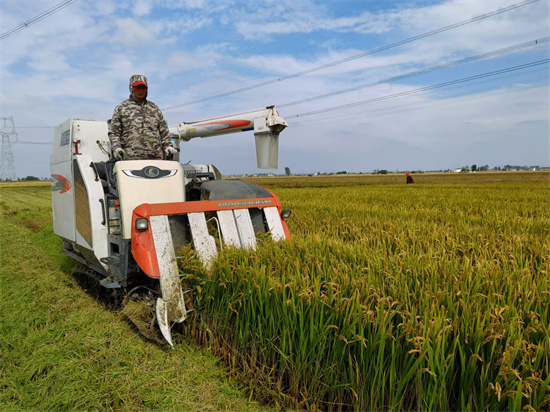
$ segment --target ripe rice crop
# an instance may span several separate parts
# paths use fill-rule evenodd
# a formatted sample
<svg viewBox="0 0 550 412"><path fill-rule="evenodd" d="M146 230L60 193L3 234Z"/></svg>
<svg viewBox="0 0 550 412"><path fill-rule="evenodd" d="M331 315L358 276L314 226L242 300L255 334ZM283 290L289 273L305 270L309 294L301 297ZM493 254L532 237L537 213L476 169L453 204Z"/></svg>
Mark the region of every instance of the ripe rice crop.
<svg viewBox="0 0 550 412"><path fill-rule="evenodd" d="M291 242L262 244L254 254L239 250L225 251L208 274L197 268L183 268L186 282L195 288L199 317L187 330L188 335L207 343L233 367L256 383L252 388L258 398L264 398L281 407L328 410L547 410L550 405L550 327L550 258L549 173L498 173L419 175L414 185L404 185L404 176L295 177L252 180L273 190L293 213L288 223L292 236Z"/></svg>

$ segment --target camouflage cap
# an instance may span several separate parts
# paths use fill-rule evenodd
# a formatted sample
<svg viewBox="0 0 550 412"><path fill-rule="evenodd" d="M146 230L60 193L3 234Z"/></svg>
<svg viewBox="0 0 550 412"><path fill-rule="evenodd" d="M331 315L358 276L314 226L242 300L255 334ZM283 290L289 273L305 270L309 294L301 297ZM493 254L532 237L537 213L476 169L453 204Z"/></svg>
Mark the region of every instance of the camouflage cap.
<svg viewBox="0 0 550 412"><path fill-rule="evenodd" d="M141 84L147 87L148 87L147 80L147 78L143 75L134 75L130 77L129 85L129 89L131 93L133 91L133 87Z"/></svg>

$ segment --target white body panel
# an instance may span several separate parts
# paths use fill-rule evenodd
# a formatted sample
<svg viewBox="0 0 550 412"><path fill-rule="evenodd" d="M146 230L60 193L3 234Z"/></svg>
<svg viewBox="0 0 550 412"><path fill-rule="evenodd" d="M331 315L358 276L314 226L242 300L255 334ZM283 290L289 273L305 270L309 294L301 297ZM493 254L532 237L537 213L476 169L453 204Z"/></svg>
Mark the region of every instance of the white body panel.
<svg viewBox="0 0 550 412"><path fill-rule="evenodd" d="M69 161L72 159L72 148L73 148L71 136L71 127L73 120L68 120L60 125L55 127L54 134L54 149L50 159L50 164L56 164Z"/></svg>
<svg viewBox="0 0 550 412"><path fill-rule="evenodd" d="M132 213L134 208L142 204L155 204L160 203L185 202L184 179L184 174L181 165L177 162L173 161L151 160L135 160L131 161L120 161L115 164L115 175L117 182L120 201L120 207L122 227L122 234L124 238L131 238L131 229ZM154 179L149 179L130 176L125 172L140 170L148 166L155 166L163 170L170 170L176 172L172 176Z"/></svg>
<svg viewBox="0 0 550 412"><path fill-rule="evenodd" d="M96 252L98 259L107 255L106 243L107 229L100 223L104 221L102 206L98 199L103 199L103 191L100 182L95 181L95 173L90 163L108 160L110 147L107 131L107 123L103 121L70 119L55 128L54 135L54 150L50 160L50 168L52 176L52 204L54 233L69 241ZM82 178L75 181L75 175L79 175ZM75 172L75 166L80 170ZM101 150L100 146L104 148L105 152Z"/></svg>
<svg viewBox="0 0 550 412"><path fill-rule="evenodd" d="M193 245L198 254L200 259L208 270L211 264L211 261L217 257L217 251L215 239L208 232L206 220L204 213L199 212L197 213L190 213L187 215L193 240Z"/></svg>
<svg viewBox="0 0 550 412"><path fill-rule="evenodd" d="M52 177L52 206L54 233L70 241L75 241L75 218L74 195L74 185L72 169L72 149L71 128L72 120L68 120L55 128L54 133L54 149L50 161L50 170Z"/></svg>
<svg viewBox="0 0 550 412"><path fill-rule="evenodd" d="M269 207L264 209L264 212L269 229L270 230L272 239L276 241L282 240L286 238L278 210L276 207Z"/></svg>
<svg viewBox="0 0 550 412"><path fill-rule="evenodd" d="M55 128L54 135L54 150L49 163L54 164L70 160L76 156L83 155L87 155L91 156L94 162L106 161L109 159L110 145L107 122L94 120L70 119ZM102 146L105 152L101 150Z"/></svg>
<svg viewBox="0 0 550 412"><path fill-rule="evenodd" d="M237 209L233 210L223 210L217 212L223 239L223 241L227 246L232 247L251 249L256 250L257 243L253 225L250 217L250 213L248 209Z"/></svg>
<svg viewBox="0 0 550 412"><path fill-rule="evenodd" d="M54 232L57 235L72 242L75 240L75 217L74 194L74 184L72 170L72 163L69 159L68 161L52 164L50 166L50 170L52 177L52 209ZM66 182L59 180L62 178L66 179ZM55 188L56 184L60 187ZM68 187L68 190L64 190Z"/></svg>
<svg viewBox="0 0 550 412"><path fill-rule="evenodd" d="M256 238L254 228L250 217L250 213L248 209L234 209L233 212L235 219L236 224L239 234L241 246L246 249L251 249L256 250Z"/></svg>
<svg viewBox="0 0 550 412"><path fill-rule="evenodd" d="M83 179L84 187L82 188L86 193L86 199L80 199L78 192L80 183L75 179L76 224L76 243L94 251L97 258L108 257L108 243L107 239L108 233L107 223L105 214L104 195L102 184L96 177L95 171L90 164L92 161L91 157L87 155L75 156L75 163L73 163L73 168L78 166ZM89 228L90 232L86 234L87 226L83 225L83 230L79 226L79 221L88 219L90 223ZM79 201L82 202L87 200L87 205L83 207L79 205ZM80 220L80 216L87 214L89 216L83 216Z"/></svg>
<svg viewBox="0 0 550 412"><path fill-rule="evenodd" d="M239 234L235 221L234 215L232 210L222 210L217 212L218 220L219 218L220 227L225 245L232 247L239 248L241 245Z"/></svg>
<svg viewBox="0 0 550 412"><path fill-rule="evenodd" d="M160 330L163 335L171 347L173 348L170 330L170 326L171 322L182 323L186 318L186 310L173 243L168 218L165 214L160 216L151 216L150 221L159 267L162 298L157 298L156 312Z"/></svg>

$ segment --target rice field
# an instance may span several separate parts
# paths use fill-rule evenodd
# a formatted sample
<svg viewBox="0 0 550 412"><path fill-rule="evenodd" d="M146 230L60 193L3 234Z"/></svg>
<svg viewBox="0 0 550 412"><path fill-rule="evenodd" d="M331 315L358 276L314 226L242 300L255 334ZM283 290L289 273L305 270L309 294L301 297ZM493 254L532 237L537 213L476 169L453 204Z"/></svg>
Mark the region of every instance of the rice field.
<svg viewBox="0 0 550 412"><path fill-rule="evenodd" d="M250 179L276 192L285 207L294 211L288 222L292 242L263 244L255 254L236 250L224 253L207 274L198 266L181 267L185 282L195 289L197 315L178 339L193 339L212 348L232 370L247 380L254 397L282 408L318 410L546 410L550 407L550 308L550 197L549 172L415 175L415 185L405 185L403 175L324 176Z"/></svg>
<svg viewBox="0 0 550 412"><path fill-rule="evenodd" d="M406 185L404 175L365 175L257 178L250 180L272 190L293 213L287 222L293 239L283 243L263 242L256 253L227 249L208 273L195 263L180 267L185 282L195 290L195 313L180 331L173 331L177 349L172 351L140 338L121 314L107 311L75 283L71 273L74 264L60 252L61 240L52 234L49 188L30 185L0 185L0 318L0 404L4 410L239 410L281 409L300 410L513 410L545 411L550 409L550 172L502 172L469 174L418 174L413 185ZM210 353L221 359L233 378L228 381ZM196 349L193 341L207 349Z"/></svg>

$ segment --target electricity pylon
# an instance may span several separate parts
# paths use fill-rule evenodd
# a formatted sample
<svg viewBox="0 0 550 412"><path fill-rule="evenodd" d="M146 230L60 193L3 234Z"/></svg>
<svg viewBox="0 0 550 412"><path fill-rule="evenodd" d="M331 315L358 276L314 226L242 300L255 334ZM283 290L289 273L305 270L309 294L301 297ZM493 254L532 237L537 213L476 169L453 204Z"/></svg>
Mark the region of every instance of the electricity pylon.
<svg viewBox="0 0 550 412"><path fill-rule="evenodd" d="M15 130L15 123L13 117L5 118L7 117L0 117L0 119L2 126L0 133L2 137L1 155L0 164L0 180L9 180L16 181L16 176L15 165L12 147L10 137L15 136L14 142L17 142L18 136Z"/></svg>

